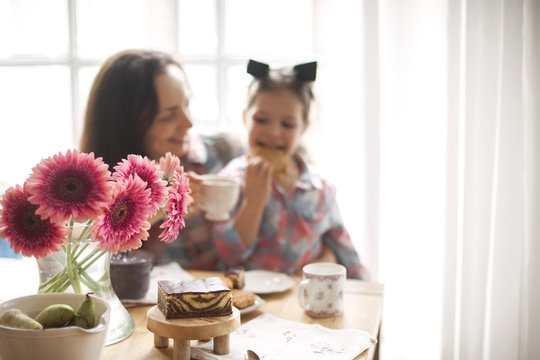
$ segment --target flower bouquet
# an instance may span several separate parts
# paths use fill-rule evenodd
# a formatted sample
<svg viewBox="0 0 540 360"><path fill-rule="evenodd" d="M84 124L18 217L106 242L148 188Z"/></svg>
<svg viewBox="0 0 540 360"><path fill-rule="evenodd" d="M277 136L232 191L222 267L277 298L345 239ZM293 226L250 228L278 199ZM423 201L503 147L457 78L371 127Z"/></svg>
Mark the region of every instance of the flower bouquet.
<svg viewBox="0 0 540 360"><path fill-rule="evenodd" d="M178 157L168 153L157 162L138 155L130 155L115 166L112 175L102 158L95 158L93 153L81 153L69 150L64 154L58 154L40 161L33 169L23 186L18 185L7 189L0 203L0 237L6 238L15 252L39 259L45 259L55 266L55 271L40 280L39 292L57 292L72 291L78 293L93 291L97 296L106 297L109 291L118 300L111 288L108 270L109 263L105 261L105 270L98 277L90 271L100 259L107 258L110 262L110 255L139 248L144 240L148 240L150 226L149 219L160 212L167 218L160 226L163 230L158 237L165 242L174 241L185 224L183 218L191 201L189 179L185 176Z"/></svg>

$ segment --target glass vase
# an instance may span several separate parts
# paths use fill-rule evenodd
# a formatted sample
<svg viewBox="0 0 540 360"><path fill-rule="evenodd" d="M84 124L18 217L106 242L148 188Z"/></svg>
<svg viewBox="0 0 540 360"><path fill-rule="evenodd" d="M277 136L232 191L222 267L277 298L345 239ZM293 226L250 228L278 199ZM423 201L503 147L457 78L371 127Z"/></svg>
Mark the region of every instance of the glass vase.
<svg viewBox="0 0 540 360"><path fill-rule="evenodd" d="M127 338L134 330L134 321L113 290L110 278L110 268L111 254L99 248L97 243L92 241L89 238L77 241L68 240L62 251L57 252L50 256L36 259L39 271L39 293L56 292L63 292L84 293L93 292L95 296L107 301L111 308L111 314L109 328L105 345L113 344Z"/></svg>

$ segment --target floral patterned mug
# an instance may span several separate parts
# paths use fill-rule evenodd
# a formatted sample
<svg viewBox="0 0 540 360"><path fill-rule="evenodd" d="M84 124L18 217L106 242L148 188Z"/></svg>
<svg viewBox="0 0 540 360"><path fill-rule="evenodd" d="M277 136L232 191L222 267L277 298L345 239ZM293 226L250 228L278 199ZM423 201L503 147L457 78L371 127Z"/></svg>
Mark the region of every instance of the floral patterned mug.
<svg viewBox="0 0 540 360"><path fill-rule="evenodd" d="M346 268L340 264L324 262L309 264L303 267L303 279L300 283L298 293L298 299L300 307L311 317L322 318L340 316L343 312L343 295L346 276Z"/></svg>

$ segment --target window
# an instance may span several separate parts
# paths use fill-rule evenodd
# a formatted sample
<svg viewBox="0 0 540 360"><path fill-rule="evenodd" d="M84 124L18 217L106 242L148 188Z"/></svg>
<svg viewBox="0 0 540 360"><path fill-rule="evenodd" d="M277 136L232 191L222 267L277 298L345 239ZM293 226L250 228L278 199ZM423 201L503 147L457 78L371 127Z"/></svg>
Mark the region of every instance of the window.
<svg viewBox="0 0 540 360"><path fill-rule="evenodd" d="M3 104L0 108L1 132L11 136L3 136L0 145L3 166L0 171L0 179L12 183L21 183L38 159L78 145L88 91L102 61L117 51L129 48L156 48L173 54L183 63L193 89L192 112L196 126L239 126L246 88L251 77L244 72L249 57L268 62L274 66L314 59L313 22L314 0L298 0L293 2L286 0L265 1L259 0L114 0L52 0L45 2L37 0L0 0L0 94Z"/></svg>
<svg viewBox="0 0 540 360"><path fill-rule="evenodd" d="M0 135L0 189L7 184L21 184L39 159L78 146L88 91L102 61L113 53L130 48L155 48L171 53L183 63L193 89L191 108L196 127L241 127L241 114L250 77L245 70L249 58L266 62L275 67L315 60L320 64L314 91L317 97L314 120L305 136L311 158L322 173L335 185L342 215L353 240L366 261L377 256L361 249L368 238L362 212L366 202L361 182L366 173L363 161L364 147L362 124L365 120L362 83L362 3L353 0L82 0L0 0ZM343 177L343 154L354 160Z"/></svg>

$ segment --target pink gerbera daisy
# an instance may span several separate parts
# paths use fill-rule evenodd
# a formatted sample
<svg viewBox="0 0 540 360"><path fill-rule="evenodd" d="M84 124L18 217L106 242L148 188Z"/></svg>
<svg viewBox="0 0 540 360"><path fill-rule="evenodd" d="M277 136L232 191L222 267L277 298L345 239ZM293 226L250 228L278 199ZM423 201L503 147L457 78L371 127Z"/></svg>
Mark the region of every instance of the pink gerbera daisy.
<svg viewBox="0 0 540 360"><path fill-rule="evenodd" d="M114 254L119 251L124 252L133 249L139 248L142 244L142 240L146 240L150 234L146 231L151 227L147 220L150 215L150 189L146 189L146 182L136 175L132 175L125 179L125 181L117 183L112 202L104 214L92 228L92 232L99 243L101 248L105 249Z"/></svg>
<svg viewBox="0 0 540 360"><path fill-rule="evenodd" d="M167 199L167 191L166 187L167 183L162 178L162 172L156 162L140 155L128 155L127 160L125 159L113 168L116 170L112 177L118 182L122 182L130 176L135 174L148 184L146 188L150 189L151 193L151 215L155 215L160 208L164 205Z"/></svg>
<svg viewBox="0 0 540 360"><path fill-rule="evenodd" d="M185 226L185 222L183 218L183 215L188 213L187 209L193 200L191 196L190 197L191 190L189 186L189 179L185 177L181 168L177 173L176 171L174 179L169 189L169 199L166 206L167 219L159 226L165 230L158 237L165 242L172 242L178 237L179 230Z"/></svg>
<svg viewBox="0 0 540 360"><path fill-rule="evenodd" d="M66 236L70 230L61 225L54 223L47 219L42 219L36 212L38 206L31 203L28 199L28 190L18 185L15 188L11 187L5 193L0 203L0 237L5 238L8 240L15 253L21 253L25 256L34 256L38 258L50 255L57 251L61 250L61 245L66 242Z"/></svg>
<svg viewBox="0 0 540 360"><path fill-rule="evenodd" d="M27 184L30 195L29 200L38 206L36 213L44 218L49 218L54 222L65 223L72 216L77 221L93 220L99 217L110 199L111 194L110 175L107 164L103 162L102 158L95 158L93 153L87 154L68 150L65 155L60 154L44 159L33 168L33 172L27 180Z"/></svg>
<svg viewBox="0 0 540 360"><path fill-rule="evenodd" d="M180 160L177 156L172 154L171 152L167 152L164 156L160 158L159 162L159 166L163 173L163 179L167 181L170 185L174 178L175 172L183 172L183 169L180 164Z"/></svg>

